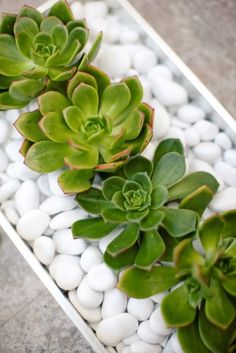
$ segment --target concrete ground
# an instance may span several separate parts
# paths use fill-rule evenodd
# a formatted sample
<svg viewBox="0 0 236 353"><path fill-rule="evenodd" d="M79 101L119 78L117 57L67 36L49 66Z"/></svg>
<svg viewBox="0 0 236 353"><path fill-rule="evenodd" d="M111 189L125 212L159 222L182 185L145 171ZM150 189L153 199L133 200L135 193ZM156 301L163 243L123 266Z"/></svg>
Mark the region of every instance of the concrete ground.
<svg viewBox="0 0 236 353"><path fill-rule="evenodd" d="M236 0L196 0L192 1L186 0L130 0L170 45L191 68L234 116L236 116L236 102L235 98L236 84L236 34L235 30ZM92 351L84 340L33 273L9 240L4 238L2 248L0 252L0 353L91 353ZM40 5L44 1L36 0L0 0L0 12L7 11L17 12L24 3L36 6Z"/></svg>

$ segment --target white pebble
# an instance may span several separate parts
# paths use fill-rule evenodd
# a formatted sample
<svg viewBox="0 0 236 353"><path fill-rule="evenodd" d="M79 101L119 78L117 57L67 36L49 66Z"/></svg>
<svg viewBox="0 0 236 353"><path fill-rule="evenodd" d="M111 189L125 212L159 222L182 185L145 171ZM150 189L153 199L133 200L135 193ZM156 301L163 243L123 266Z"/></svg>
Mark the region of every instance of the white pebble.
<svg viewBox="0 0 236 353"><path fill-rule="evenodd" d="M75 290L72 291L69 291L68 295L71 302L76 309L84 319L91 323L95 323L100 321L101 319L101 311L99 307L94 309L89 309L85 308L79 304L77 297L77 291Z"/></svg>
<svg viewBox="0 0 236 353"><path fill-rule="evenodd" d="M183 131L180 128L173 126L171 127L170 127L166 135L165 134L165 138L175 138L180 139L180 140L185 148L186 142L185 135Z"/></svg>
<svg viewBox="0 0 236 353"><path fill-rule="evenodd" d="M21 184L19 188L16 192L15 197L16 208L19 213L21 216L26 213L30 210L35 209L37 209L39 205L39 192L37 184L33 181L31 180L27 180Z"/></svg>
<svg viewBox="0 0 236 353"><path fill-rule="evenodd" d="M81 282L77 290L77 299L80 305L88 309L94 309L96 308L102 303L103 299L103 293L95 291L95 290L91 288L87 280L87 276L85 276Z"/></svg>
<svg viewBox="0 0 236 353"><path fill-rule="evenodd" d="M131 353L160 353L162 350L161 346L157 345L149 344L145 342L141 341L140 341L133 343L130 347L130 349Z"/></svg>
<svg viewBox="0 0 236 353"><path fill-rule="evenodd" d="M124 312L126 308L127 304L127 299L126 295L116 288L114 288L110 290L106 292L105 291L102 307L102 318L104 319L111 316Z"/></svg>
<svg viewBox="0 0 236 353"><path fill-rule="evenodd" d="M202 171L209 173L216 178L216 179L220 185L219 188L219 190L223 188L224 186L224 182L222 178L216 173L212 166L208 163L203 161L196 158L191 162L191 166L190 168L191 172L195 172Z"/></svg>
<svg viewBox="0 0 236 353"><path fill-rule="evenodd" d="M89 1L87 4L86 2L84 6L85 12L85 17L104 17L107 15L108 11L108 7L105 1Z"/></svg>
<svg viewBox="0 0 236 353"><path fill-rule="evenodd" d="M230 149L226 151L225 150L224 156L223 156L226 163L230 164L231 166L236 167L236 149Z"/></svg>
<svg viewBox="0 0 236 353"><path fill-rule="evenodd" d="M61 171L54 171L56 172L49 173L48 176L49 188L50 186L51 193L57 196L64 196L64 193L60 187L58 183L58 178L61 173Z"/></svg>
<svg viewBox="0 0 236 353"><path fill-rule="evenodd" d="M221 156L221 150L219 146L214 143L210 142L203 142L193 148L193 151L196 157L202 160L207 162L212 163L216 162Z"/></svg>
<svg viewBox="0 0 236 353"><path fill-rule="evenodd" d="M53 217L50 223L50 228L57 230L68 228L72 226L72 225L75 221L83 219L87 217L87 213L85 211L78 209L74 209L76 210L73 210L62 212Z"/></svg>
<svg viewBox="0 0 236 353"><path fill-rule="evenodd" d="M19 151L21 147L22 143L22 141L14 140L9 140L4 147L7 154L10 160L14 162L18 162L18 161L22 162L24 159L22 155L21 155Z"/></svg>
<svg viewBox="0 0 236 353"><path fill-rule="evenodd" d="M83 272L79 266L79 264L71 261L66 261L62 259L60 260L62 261L58 261L56 268L54 270L54 278L57 284L61 289L66 290L71 290L77 288L82 278L83 274Z"/></svg>
<svg viewBox="0 0 236 353"><path fill-rule="evenodd" d="M197 130L191 127L184 131L186 141L186 145L190 147L193 147L199 144L200 143L200 139L199 134Z"/></svg>
<svg viewBox="0 0 236 353"><path fill-rule="evenodd" d="M108 318L101 321L98 325L96 333L99 340L106 345L117 345L120 341L134 333L136 330L138 325L138 321L136 317L130 314L126 313L122 313Z"/></svg>
<svg viewBox="0 0 236 353"><path fill-rule="evenodd" d="M162 342L164 338L163 336L159 336L157 333L152 330L150 325L149 320L141 322L141 323L138 328L137 333L141 340L147 343L151 344L155 344L160 343Z"/></svg>
<svg viewBox="0 0 236 353"><path fill-rule="evenodd" d="M6 120L2 119L0 119L0 145L4 144L8 138L10 130L10 129L9 125Z"/></svg>
<svg viewBox="0 0 236 353"><path fill-rule="evenodd" d="M44 232L47 228L49 224L50 219L47 213L44 212L40 210L30 210L30 211L24 214L19 220L17 224L17 231L22 238L26 240L34 240L43 234Z"/></svg>
<svg viewBox="0 0 236 353"><path fill-rule="evenodd" d="M96 246L92 245L91 245L82 253L80 263L81 267L85 272L89 272L93 267L101 263L102 263L102 255L98 248Z"/></svg>
<svg viewBox="0 0 236 353"><path fill-rule="evenodd" d="M37 181L39 188L42 194L46 196L51 196L52 193L50 188L49 185L49 179L47 174L44 174L40 176Z"/></svg>
<svg viewBox="0 0 236 353"><path fill-rule="evenodd" d="M236 168L235 168L228 164L222 161L218 161L214 166L214 168L216 172L223 180L227 185L232 186L236 186Z"/></svg>
<svg viewBox="0 0 236 353"><path fill-rule="evenodd" d="M16 225L19 219L19 216L16 210L14 209L16 208L11 207L7 207L5 210L5 214L7 218L12 224Z"/></svg>
<svg viewBox="0 0 236 353"><path fill-rule="evenodd" d="M165 77L161 76L157 77L153 81L151 86L154 94L156 97L160 102L162 104L169 107L174 106L179 106L184 104L187 102L188 98L186 90L180 85L177 83Z"/></svg>
<svg viewBox="0 0 236 353"><path fill-rule="evenodd" d="M70 262L71 262L79 266L80 261L79 257L70 255L62 254L58 254L60 255L56 255L53 260L49 267L49 272L52 277L55 278L56 272L57 272L61 265L61 263Z"/></svg>
<svg viewBox="0 0 236 353"><path fill-rule="evenodd" d="M33 246L33 250L36 256L39 260L39 261L45 265L49 265L52 261L54 257L55 251L55 245L52 239L48 237L44 236L40 236L34 241Z"/></svg>
<svg viewBox="0 0 236 353"><path fill-rule="evenodd" d="M130 345L140 340L140 339L137 333L136 333L132 334L133 335L126 337L128 338L123 339L123 341L122 342L126 345Z"/></svg>
<svg viewBox="0 0 236 353"><path fill-rule="evenodd" d="M13 170L15 177L23 181L25 181L29 179L35 179L40 175L38 172L34 171L31 169L21 161L17 161L19 162L15 162L13 165L14 170Z"/></svg>
<svg viewBox="0 0 236 353"><path fill-rule="evenodd" d="M140 80L143 88L144 95L143 93L143 99L141 99L145 102L150 102L150 101L152 98L151 88L149 83L145 78L141 77L140 76Z"/></svg>
<svg viewBox="0 0 236 353"><path fill-rule="evenodd" d="M155 144L152 140L147 146L143 152L142 151L142 156L143 156L148 159L151 160L152 160L155 152L156 146L156 142Z"/></svg>
<svg viewBox="0 0 236 353"><path fill-rule="evenodd" d="M99 242L99 249L100 249L102 253L104 253L108 245L122 232L122 229L120 228L118 228L114 230L106 236L102 238L101 239Z"/></svg>
<svg viewBox="0 0 236 353"><path fill-rule="evenodd" d="M194 123L205 118L205 112L199 107L193 104L187 104L181 107L180 107L177 114L180 119L188 123Z"/></svg>
<svg viewBox="0 0 236 353"><path fill-rule="evenodd" d="M121 352L122 353L131 353L130 347L126 346ZM115 351L114 353L116 353Z"/></svg>
<svg viewBox="0 0 236 353"><path fill-rule="evenodd" d="M210 205L210 208L216 212L221 212L226 211L230 209L235 209L236 207L236 187L230 187L223 190L222 190L216 194Z"/></svg>
<svg viewBox="0 0 236 353"><path fill-rule="evenodd" d="M49 236L53 235L55 231L53 229L49 228L48 228L44 231L44 235Z"/></svg>
<svg viewBox="0 0 236 353"><path fill-rule="evenodd" d="M127 27L126 27L121 31L120 36L120 42L123 44L132 44L137 42L139 38L139 33L137 31L130 29Z"/></svg>
<svg viewBox="0 0 236 353"><path fill-rule="evenodd" d="M222 132L218 133L218 134L215 139L215 143L219 145L222 148L226 150L230 149L232 147L232 143L229 137L226 133Z"/></svg>
<svg viewBox="0 0 236 353"><path fill-rule="evenodd" d="M0 171L1 173L5 171L7 169L8 165L8 158L5 152L1 149L0 150Z"/></svg>
<svg viewBox="0 0 236 353"><path fill-rule="evenodd" d="M154 115L154 119L153 124L154 122L153 130L153 134L154 138L159 139L165 136L170 126L170 116L165 107L155 100L152 100L151 105L155 110Z"/></svg>
<svg viewBox="0 0 236 353"><path fill-rule="evenodd" d="M189 128L190 126L191 125L181 120L175 116L172 116L171 119L171 125L179 128L183 130L185 130Z"/></svg>
<svg viewBox="0 0 236 353"><path fill-rule="evenodd" d="M171 333L171 329L167 327L161 312L161 308L159 306L152 314L149 320L149 323L152 330L157 334L161 336L169 335Z"/></svg>
<svg viewBox="0 0 236 353"><path fill-rule="evenodd" d="M53 238L56 247L56 251L59 253L73 255L78 255L82 253L83 253L86 248L86 244L84 240L82 239L74 239L72 233L70 229L66 229L64 230L60 230L54 233Z"/></svg>
<svg viewBox="0 0 236 353"><path fill-rule="evenodd" d="M101 53L99 57L99 65L102 70L106 70L107 74L114 78L117 77L122 77L127 74L127 73L131 66L131 60L130 56L126 50L121 46L115 45L108 45L110 46L105 47Z"/></svg>
<svg viewBox="0 0 236 353"><path fill-rule="evenodd" d="M118 353L121 353L125 347L125 345L121 342L116 345L116 349Z"/></svg>
<svg viewBox="0 0 236 353"><path fill-rule="evenodd" d="M84 12L84 8L82 3L77 1L74 2L70 5L73 15L76 20L81 19L85 16Z"/></svg>
<svg viewBox="0 0 236 353"><path fill-rule="evenodd" d="M170 343L172 348L174 352L175 353L184 353L184 352L180 344L178 339L177 334L173 334L170 339Z"/></svg>
<svg viewBox="0 0 236 353"><path fill-rule="evenodd" d="M105 263L102 263L95 266L89 271L87 279L89 284L94 290L99 291L107 291L111 289L115 286L117 279L114 273Z"/></svg>
<svg viewBox="0 0 236 353"><path fill-rule="evenodd" d="M150 316L153 310L154 304L152 300L148 299L138 299L130 298L128 302L127 311L132 314L136 316L139 321L143 321L148 319Z"/></svg>
<svg viewBox="0 0 236 353"><path fill-rule="evenodd" d="M198 131L200 138L203 141L210 141L214 140L217 135L219 130L218 126L217 126L211 122L206 120L201 120L197 122L196 122L193 127L194 128Z"/></svg>
<svg viewBox="0 0 236 353"><path fill-rule="evenodd" d="M173 78L173 74L172 73L166 66L162 65L158 65L154 67L148 72L148 73L147 77L151 84L156 76L157 77L161 76L166 78L170 80L174 79Z"/></svg>
<svg viewBox="0 0 236 353"><path fill-rule="evenodd" d="M164 292L154 295L151 297L149 298L151 299L156 303L160 305L163 299L168 293L169 292Z"/></svg>
<svg viewBox="0 0 236 353"><path fill-rule="evenodd" d="M41 203L40 208L42 210L46 212L50 215L52 215L56 214L60 212L67 211L73 209L77 204L73 196L66 196L62 197L58 196L52 196L48 198Z"/></svg>
<svg viewBox="0 0 236 353"><path fill-rule="evenodd" d="M12 196L16 191L19 187L20 186L20 182L17 180L11 180L7 182L0 187L0 203L6 200Z"/></svg>
<svg viewBox="0 0 236 353"><path fill-rule="evenodd" d="M157 57L155 53L151 50L146 48L137 52L133 59L133 66L136 71L141 74L145 74L149 71L156 65L157 61Z"/></svg>

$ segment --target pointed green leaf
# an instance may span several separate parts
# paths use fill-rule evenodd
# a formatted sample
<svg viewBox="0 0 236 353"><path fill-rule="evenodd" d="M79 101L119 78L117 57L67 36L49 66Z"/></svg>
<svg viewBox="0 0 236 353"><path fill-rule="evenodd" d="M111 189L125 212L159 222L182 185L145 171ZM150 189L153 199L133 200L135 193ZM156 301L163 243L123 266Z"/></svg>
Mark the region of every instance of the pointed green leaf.
<svg viewBox="0 0 236 353"><path fill-rule="evenodd" d="M125 83L113 83L105 89L102 98L100 112L105 115L107 115L112 118L114 118L118 117L121 112L126 108L130 101L131 95L130 97L130 92L128 88Z"/></svg>
<svg viewBox="0 0 236 353"><path fill-rule="evenodd" d="M146 209L142 211L129 211L126 216L127 220L129 220L131 222L139 222L144 218L146 217L149 211L149 209Z"/></svg>
<svg viewBox="0 0 236 353"><path fill-rule="evenodd" d="M196 230L198 218L196 213L190 210L178 209L169 208L165 207L162 207L161 210L165 215L164 219L162 221L163 226L164 226L171 236L176 237L181 237L185 235L187 235L195 231Z"/></svg>
<svg viewBox="0 0 236 353"><path fill-rule="evenodd" d="M7 13L3 13L0 20L0 33L3 34L3 33L8 34L13 36L14 34L14 26L16 19L16 15L14 14Z"/></svg>
<svg viewBox="0 0 236 353"><path fill-rule="evenodd" d="M97 149L91 148L90 150L86 151L79 151L75 149L68 155L65 158L65 164L67 165L72 169L93 169L98 163L98 153Z"/></svg>
<svg viewBox="0 0 236 353"><path fill-rule="evenodd" d="M70 103L65 96L58 92L51 91L43 94L44 95L39 96L38 100L41 113L44 115L50 112L55 112L60 114L63 110L69 106L70 106Z"/></svg>
<svg viewBox="0 0 236 353"><path fill-rule="evenodd" d="M65 192L63 193L78 193L83 192L91 187L91 181L94 175L94 171L92 170L66 170L61 173L58 178L58 183L63 191Z"/></svg>
<svg viewBox="0 0 236 353"><path fill-rule="evenodd" d="M82 83L74 90L74 91L72 95L72 101L75 106L78 106L85 116L85 117L89 117L97 115L98 105L98 98L97 91L92 87L86 84Z"/></svg>
<svg viewBox="0 0 236 353"><path fill-rule="evenodd" d="M13 82L10 87L9 89L9 93L13 98L17 100L21 100L27 102L38 96L45 86L45 82L41 80L37 80L26 78L21 80Z"/></svg>
<svg viewBox="0 0 236 353"><path fill-rule="evenodd" d="M58 51L55 51L54 54L47 58L45 66L46 65L47 67L62 66L66 66L70 64L78 53L81 48L81 45L78 40L74 40L70 45L68 43L67 45L59 55Z"/></svg>
<svg viewBox="0 0 236 353"><path fill-rule="evenodd" d="M81 125L85 120L84 114L82 112L78 107L74 106L70 106L66 108L63 111L64 118L69 128L73 131L78 133L80 130Z"/></svg>
<svg viewBox="0 0 236 353"><path fill-rule="evenodd" d="M96 57L101 47L103 37L103 33L101 32L100 31L96 38L94 42L89 50L88 55L88 61L89 63L95 60Z"/></svg>
<svg viewBox="0 0 236 353"><path fill-rule="evenodd" d="M35 21L39 27L43 19L43 15L36 9L32 7L25 5L20 11L17 17L19 18L22 17L28 17Z"/></svg>
<svg viewBox="0 0 236 353"><path fill-rule="evenodd" d="M132 155L134 155L143 152L151 140L153 136L153 133L151 125L145 124L141 132L138 137L134 140L129 142L129 144L132 149Z"/></svg>
<svg viewBox="0 0 236 353"><path fill-rule="evenodd" d="M69 82L67 90L68 97L72 100L72 95L76 87L80 85L78 84L84 83L96 89L97 89L97 83L94 77L91 75L87 73L80 71L79 70Z"/></svg>
<svg viewBox="0 0 236 353"><path fill-rule="evenodd" d="M16 121L14 125L15 125L16 129L28 140L34 142L47 139L43 132L38 125L41 118L42 118L41 114L37 109L36 111L23 113Z"/></svg>
<svg viewBox="0 0 236 353"><path fill-rule="evenodd" d="M215 178L210 174L206 172L195 172L193 173L188 175L181 180L170 188L169 191L169 200L180 199L184 198L185 197L202 186L204 185L211 189L214 194L218 190L219 184Z"/></svg>
<svg viewBox="0 0 236 353"><path fill-rule="evenodd" d="M124 185L125 181L123 178L117 176L113 176L103 181L102 186L102 192L106 199L111 200L112 200L113 195L118 191L122 190L122 189Z"/></svg>
<svg viewBox="0 0 236 353"><path fill-rule="evenodd" d="M154 113L154 108L152 108L149 104L145 103L141 103L138 107L138 112L141 112L144 117L144 123L148 124L152 127L153 127Z"/></svg>
<svg viewBox="0 0 236 353"><path fill-rule="evenodd" d="M117 191L113 196L111 202L112 200L113 205L117 208L122 209L120 210L125 210L125 202L126 200L121 191Z"/></svg>
<svg viewBox="0 0 236 353"><path fill-rule="evenodd" d="M235 238L236 236L236 210L234 209L232 210L230 210L223 213L222 215L226 224L224 229L223 232L222 237L227 238Z"/></svg>
<svg viewBox="0 0 236 353"><path fill-rule="evenodd" d="M154 166L156 167L156 166L159 162L163 156L171 152L176 152L183 156L184 156L184 148L180 140L178 139L173 138L169 138L160 142L160 143L156 149L154 154L153 161Z"/></svg>
<svg viewBox="0 0 236 353"><path fill-rule="evenodd" d="M151 230L158 227L162 221L165 215L163 212L156 210L150 210L146 217L141 220L140 225L141 230L146 231Z"/></svg>
<svg viewBox="0 0 236 353"><path fill-rule="evenodd" d="M137 156L130 158L124 167L124 171L126 175L129 179L132 179L134 175L140 172L145 172L149 175L151 175L153 166L152 167L152 162L147 159L147 158L140 156Z"/></svg>
<svg viewBox="0 0 236 353"><path fill-rule="evenodd" d="M115 229L117 225L106 223L100 218L89 218L91 219L87 219L76 221L72 226L72 232L74 237L76 238L78 237L93 240L99 239L105 236Z"/></svg>
<svg viewBox="0 0 236 353"><path fill-rule="evenodd" d="M196 264L200 265L204 263L204 258L193 248L192 239L186 239L182 241L175 247L173 256L173 260L176 267L181 269L182 268L186 268L191 267Z"/></svg>
<svg viewBox="0 0 236 353"><path fill-rule="evenodd" d="M142 270L134 267L124 271L119 280L117 287L127 294L129 297L138 298L140 299L149 297L167 290L176 284L177 282L175 275L176 275L175 269L172 267L168 267L154 266L151 271Z"/></svg>
<svg viewBox="0 0 236 353"><path fill-rule="evenodd" d="M20 33L23 32L25 32L29 37L32 42L33 40L33 39L39 32L39 28L36 22L32 19L28 17L18 17L16 22L15 23L14 28L14 32L16 36Z"/></svg>
<svg viewBox="0 0 236 353"><path fill-rule="evenodd" d="M105 252L103 258L105 263L111 268L116 271L120 271L133 265L135 257L137 253L138 249L138 245L136 243L135 245L126 251L121 253L118 255L114 257L110 255L107 251Z"/></svg>
<svg viewBox="0 0 236 353"><path fill-rule="evenodd" d="M16 109L24 107L25 105L29 103L30 102L20 101L15 99L9 95L9 92L3 92L5 93L0 93L0 110Z"/></svg>
<svg viewBox="0 0 236 353"><path fill-rule="evenodd" d="M67 70L64 68L51 68L48 70L48 74L51 80L58 81L56 82L66 81L70 79L76 71L76 67L72 67ZM56 90L58 90L57 87Z"/></svg>
<svg viewBox="0 0 236 353"><path fill-rule="evenodd" d="M185 162L185 160L183 156L176 152L171 152L169 153L164 155L161 159L157 164L155 168L153 173L152 180L154 187L158 186L159 185L163 185L168 187L172 185L177 182L180 178L182 178L185 172L186 167Z"/></svg>
<svg viewBox="0 0 236 353"><path fill-rule="evenodd" d="M101 190L91 187L90 189L84 192L77 195L76 199L80 206L88 212L91 213L100 215L103 209L107 207L111 207L112 206L111 202L105 199L103 195Z"/></svg>
<svg viewBox="0 0 236 353"><path fill-rule="evenodd" d="M129 223L126 227L119 235L119 236L114 239L108 246L106 250L111 256L115 257L120 254L123 253L134 246L134 245L137 241L139 237L139 228L138 224L133 223Z"/></svg>
<svg viewBox="0 0 236 353"><path fill-rule="evenodd" d="M145 172L138 172L140 173L136 173L133 177L132 180L137 181L143 188L146 192L151 193L152 191L152 184L150 179L147 173Z"/></svg>
<svg viewBox="0 0 236 353"><path fill-rule="evenodd" d="M219 215L214 215L205 220L204 222L201 226L200 230L199 235L201 242L201 243L207 254L214 254L218 246L221 239L221 235L225 225L224 218Z"/></svg>
<svg viewBox="0 0 236 353"><path fill-rule="evenodd" d="M57 17L49 15L48 17L44 18L40 25L40 31L46 33L50 35L52 35L53 32L55 27L59 25L63 25L62 21Z"/></svg>
<svg viewBox="0 0 236 353"><path fill-rule="evenodd" d="M155 209L155 210L159 208L165 204L167 202L168 198L168 191L166 187L162 185L158 185L152 192L151 197L151 209Z"/></svg>
<svg viewBox="0 0 236 353"><path fill-rule="evenodd" d="M90 64L85 66L87 67L82 70L88 73L94 77L97 83L98 89L97 88L98 92L99 100L101 100L104 91L110 84L110 79L108 76L108 75L98 68L93 66Z"/></svg>
<svg viewBox="0 0 236 353"><path fill-rule="evenodd" d="M188 297L188 291L187 286L182 285L171 292L162 300L161 307L162 313L164 318L167 325L171 327L178 327L185 326L193 322L196 314L196 310L189 304Z"/></svg>
<svg viewBox="0 0 236 353"><path fill-rule="evenodd" d="M23 73L24 77L25 77L33 79L40 79L46 77L48 73L48 69L44 67L40 66L42 67L35 67L30 70Z"/></svg>
<svg viewBox="0 0 236 353"><path fill-rule="evenodd" d="M135 266L142 269L150 270L154 264L158 261L165 251L165 244L159 233L155 230L151 230L151 231L144 232L141 239L140 248L138 253L135 259Z"/></svg>
<svg viewBox="0 0 236 353"><path fill-rule="evenodd" d="M114 131L124 129L125 133L125 140L132 140L137 138L140 134L142 130L144 121L144 115L143 113L136 110L132 112L131 113L121 124L119 124L114 130Z"/></svg>
<svg viewBox="0 0 236 353"><path fill-rule="evenodd" d="M122 192L122 193L126 193L130 191L141 190L142 190L142 185L135 181L129 180L131 181L127 180L129 181L126 181L123 187Z"/></svg>
<svg viewBox="0 0 236 353"><path fill-rule="evenodd" d="M24 139L24 140L19 151L23 157L26 157L26 155L30 147L31 147L33 143L32 142L27 140L28 139Z"/></svg>
<svg viewBox="0 0 236 353"><path fill-rule="evenodd" d="M179 206L179 208L188 209L196 212L201 217L203 213L213 198L214 195L211 189L210 190L207 186L203 185L203 186L199 188L184 198L181 202Z"/></svg>
<svg viewBox="0 0 236 353"><path fill-rule="evenodd" d="M34 41L35 45L39 44L43 44L45 46L49 45L50 43L51 45L53 41L51 36L45 32L42 32L38 33L38 34L34 36Z"/></svg>
<svg viewBox="0 0 236 353"><path fill-rule="evenodd" d="M158 230L161 236L164 241L166 246L166 250L162 257L161 258L162 261L171 262L173 262L173 252L175 248L178 244L178 239L174 238L171 236L169 234L163 227L159 227L159 229Z"/></svg>
<svg viewBox="0 0 236 353"><path fill-rule="evenodd" d="M227 277L226 275L222 283L222 284L226 292L232 296L236 297L236 275L232 276L228 275Z"/></svg>
<svg viewBox="0 0 236 353"><path fill-rule="evenodd" d="M68 126L65 121L62 115L59 114L55 112L50 112L45 115L42 118L39 123L40 127L44 133L47 137L49 139L55 142L63 143L67 143L68 139L73 133Z"/></svg>
<svg viewBox="0 0 236 353"><path fill-rule="evenodd" d="M116 208L105 208L101 213L102 216L104 220L111 223L120 224L127 223L126 214L126 212Z"/></svg>
<svg viewBox="0 0 236 353"><path fill-rule="evenodd" d="M54 4L49 11L49 16L55 16L65 23L66 23L74 19L73 16L71 9L67 2L64 0L60 0Z"/></svg>
<svg viewBox="0 0 236 353"><path fill-rule="evenodd" d="M67 42L68 38L68 32L66 26L61 25L57 25L53 28L52 35L52 36L55 46L61 50L64 48Z"/></svg>

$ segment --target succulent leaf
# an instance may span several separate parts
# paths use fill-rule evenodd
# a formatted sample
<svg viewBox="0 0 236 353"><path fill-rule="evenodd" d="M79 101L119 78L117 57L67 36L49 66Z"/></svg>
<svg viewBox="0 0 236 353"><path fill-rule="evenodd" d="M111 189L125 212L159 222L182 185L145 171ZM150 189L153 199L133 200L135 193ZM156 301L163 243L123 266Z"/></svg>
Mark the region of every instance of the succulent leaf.
<svg viewBox="0 0 236 353"><path fill-rule="evenodd" d="M72 227L72 232L74 237L82 237L86 239L94 240L99 239L103 237L108 234L118 226L115 224L107 223L102 220L102 218L90 218L92 219L88 219L80 220L74 223Z"/></svg>
<svg viewBox="0 0 236 353"><path fill-rule="evenodd" d="M22 113L21 118L16 120L15 124L14 124L18 131L28 140L32 142L35 142L46 139L45 135L42 131L39 126L39 123L42 116L41 115L39 111L31 111L33 112Z"/></svg>
<svg viewBox="0 0 236 353"><path fill-rule="evenodd" d="M164 207L162 207L161 210L164 214L165 215L162 221L162 223L165 228L171 236L176 237L181 237L191 233L195 231L196 229L198 219L196 213L190 210L184 209L176 209Z"/></svg>
<svg viewBox="0 0 236 353"><path fill-rule="evenodd" d="M212 353L212 351L207 348L205 344L204 344L200 335L199 332L197 325L197 320L195 320L195 321L188 325L183 327L178 327L177 332L178 339L182 348L185 353ZM218 352L214 350L214 353L219 353L224 351L222 351Z"/></svg>
<svg viewBox="0 0 236 353"><path fill-rule="evenodd" d="M204 185L199 188L184 198L181 202L179 206L179 208L183 208L191 210L196 212L201 217L206 208L213 198L214 194L212 190L207 187L207 186Z"/></svg>
<svg viewBox="0 0 236 353"><path fill-rule="evenodd" d="M158 164L162 157L168 153L173 152L179 153L180 155L184 156L184 148L180 140L178 139L170 138L162 141L160 143L155 151L155 152L153 159L154 168Z"/></svg>
<svg viewBox="0 0 236 353"><path fill-rule="evenodd" d="M94 171L92 170L77 170L69 171L71 170L66 170L60 174L58 178L58 182L61 188L64 192L65 193L72 193L83 192L86 190L88 190L91 184L92 179L94 175Z"/></svg>
<svg viewBox="0 0 236 353"><path fill-rule="evenodd" d="M118 272L126 268L131 266L134 262L134 260L138 251L138 247L136 243L134 246L123 252L119 254L115 257L109 254L108 251L105 251L103 258L105 263L114 270Z"/></svg>
<svg viewBox="0 0 236 353"><path fill-rule="evenodd" d="M76 200L79 202L80 206L88 212L93 214L97 214L100 215L103 209L107 207L111 207L112 203L104 198L104 197L101 190L94 188L90 188L90 189L82 193L80 193L76 196Z"/></svg>
<svg viewBox="0 0 236 353"><path fill-rule="evenodd" d="M119 236L114 239L109 245L106 250L111 256L115 257L120 254L123 253L134 246L138 239L139 235L139 229L138 224L133 223L129 223L126 227L119 235Z"/></svg>

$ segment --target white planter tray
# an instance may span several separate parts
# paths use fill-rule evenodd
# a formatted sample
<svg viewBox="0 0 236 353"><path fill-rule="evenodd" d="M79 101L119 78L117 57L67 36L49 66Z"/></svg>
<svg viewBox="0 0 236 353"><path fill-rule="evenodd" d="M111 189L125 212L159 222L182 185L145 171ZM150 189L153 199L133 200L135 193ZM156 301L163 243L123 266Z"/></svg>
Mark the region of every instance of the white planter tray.
<svg viewBox="0 0 236 353"><path fill-rule="evenodd" d="M153 42L153 46L160 54L162 58L168 59L172 67L177 74L177 78L186 88L190 96L199 97L199 99L204 106L209 106L214 112L215 117L221 126L225 126L226 130L233 139L236 137L236 122L233 118L190 70L155 31L129 3L127 0L113 0L127 15L127 21L132 22L132 26L139 26L139 32L141 32ZM55 283L44 266L40 264L27 243L20 237L4 215L0 211L0 228L3 233L7 235L48 290L81 333L90 344L96 353L107 353L108 351L100 342L87 324L82 318L67 298ZM50 0L39 8L40 12L45 12L58 0Z"/></svg>

